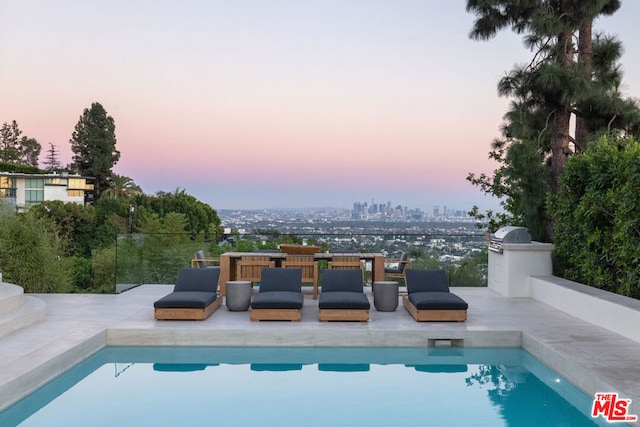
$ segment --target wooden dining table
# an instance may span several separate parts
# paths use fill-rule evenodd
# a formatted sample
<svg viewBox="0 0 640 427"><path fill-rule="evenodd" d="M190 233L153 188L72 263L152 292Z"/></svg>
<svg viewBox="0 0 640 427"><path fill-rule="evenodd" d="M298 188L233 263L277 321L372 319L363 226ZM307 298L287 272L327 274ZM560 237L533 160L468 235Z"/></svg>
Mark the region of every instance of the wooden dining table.
<svg viewBox="0 0 640 427"><path fill-rule="evenodd" d="M220 257L220 273L219 288L222 295L226 294L226 282L236 280L236 264L242 257L249 256L266 256L275 262L276 267L280 265L283 260L286 260L287 256L300 256L298 255L289 255L285 253L277 252L225 252ZM362 261L371 262L372 282L380 281L384 281L384 268L385 258L383 254L379 253L335 253L319 252L313 254L314 260L325 260L329 261L339 257L359 257Z"/></svg>

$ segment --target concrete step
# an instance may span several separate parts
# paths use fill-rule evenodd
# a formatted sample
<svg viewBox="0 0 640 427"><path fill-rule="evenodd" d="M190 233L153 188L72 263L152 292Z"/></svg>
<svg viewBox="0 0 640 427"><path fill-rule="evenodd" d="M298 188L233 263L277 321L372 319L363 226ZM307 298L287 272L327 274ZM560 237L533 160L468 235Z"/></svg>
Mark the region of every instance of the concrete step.
<svg viewBox="0 0 640 427"><path fill-rule="evenodd" d="M20 308L22 304L22 298L24 293L23 288L12 284L6 283L0 283L0 316L2 315Z"/></svg>
<svg viewBox="0 0 640 427"><path fill-rule="evenodd" d="M5 336L15 331L35 324L43 320L46 314L46 306L45 302L35 297L29 296L25 296L21 287L6 283L0 283L0 337Z"/></svg>

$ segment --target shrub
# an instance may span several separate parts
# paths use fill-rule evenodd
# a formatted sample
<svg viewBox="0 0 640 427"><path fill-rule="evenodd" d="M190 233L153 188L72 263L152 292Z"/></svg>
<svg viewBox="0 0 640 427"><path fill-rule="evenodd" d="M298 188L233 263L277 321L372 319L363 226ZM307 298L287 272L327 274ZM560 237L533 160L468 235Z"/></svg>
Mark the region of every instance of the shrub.
<svg viewBox="0 0 640 427"><path fill-rule="evenodd" d="M640 187L640 144L631 138L602 138L590 144L586 153L570 158L561 177L561 191L558 196L551 199L551 211L555 219L554 264L559 275L589 285L636 298L640 297L640 265L637 260L640 252L640 199L637 192Z"/></svg>

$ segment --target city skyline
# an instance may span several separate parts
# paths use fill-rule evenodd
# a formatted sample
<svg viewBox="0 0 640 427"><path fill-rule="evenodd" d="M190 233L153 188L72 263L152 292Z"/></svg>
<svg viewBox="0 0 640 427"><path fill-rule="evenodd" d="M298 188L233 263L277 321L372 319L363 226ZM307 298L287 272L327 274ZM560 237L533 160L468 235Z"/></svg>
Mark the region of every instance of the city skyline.
<svg viewBox="0 0 640 427"><path fill-rule="evenodd" d="M466 180L468 173L489 174L499 165L488 159L491 143L498 135L509 100L497 97L497 82L516 63L530 62L532 53L523 47L522 38L506 30L490 41L480 42L467 38L475 17L465 11L465 1L435 3L411 0L361 2L356 0L298 1L293 0L183 1L50 2L43 0L6 0L0 7L0 50L6 66L0 67L0 123L16 120L24 135L38 139L45 155L50 143L57 145L63 164L71 161L69 140L82 111L99 101L116 122L117 148L122 155L113 172L132 178L147 193L181 189L217 209L335 207L347 208L362 195L373 194L380 200L398 200L427 211L435 205L496 210L499 200L486 196ZM613 16L596 19L594 30L618 35L626 49L620 62L625 75L621 92L630 97L640 93L640 50L633 44L640 38L633 18L640 16L640 2L625 2Z"/></svg>

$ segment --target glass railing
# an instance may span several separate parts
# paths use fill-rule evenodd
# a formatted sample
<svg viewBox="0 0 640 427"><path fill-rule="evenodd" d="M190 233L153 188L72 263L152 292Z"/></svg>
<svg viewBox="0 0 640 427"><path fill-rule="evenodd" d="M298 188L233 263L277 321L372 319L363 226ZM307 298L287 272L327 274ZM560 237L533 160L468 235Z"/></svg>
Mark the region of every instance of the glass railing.
<svg viewBox="0 0 640 427"><path fill-rule="evenodd" d="M484 234L423 234L417 233L351 234L295 234L293 241L285 235L272 236L256 235L238 235L226 236L222 241L208 240L201 238L194 239L188 234L176 234L154 233L150 234L126 234L117 236L116 254L115 291L121 292L141 284L173 284L180 268L191 265L197 251L202 250L207 258L215 258L226 252L248 252L278 250L279 243L293 243L319 246L322 252L339 253L381 253L391 261L404 252L409 254L412 268L445 269L451 286L487 286L487 247ZM370 264L366 265L365 281L371 283ZM326 268L325 262L320 261L320 269Z"/></svg>

